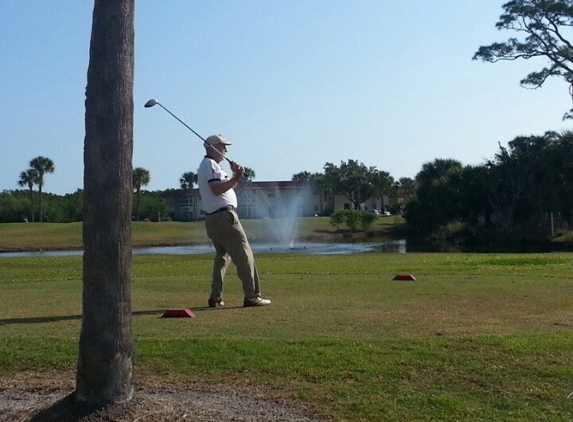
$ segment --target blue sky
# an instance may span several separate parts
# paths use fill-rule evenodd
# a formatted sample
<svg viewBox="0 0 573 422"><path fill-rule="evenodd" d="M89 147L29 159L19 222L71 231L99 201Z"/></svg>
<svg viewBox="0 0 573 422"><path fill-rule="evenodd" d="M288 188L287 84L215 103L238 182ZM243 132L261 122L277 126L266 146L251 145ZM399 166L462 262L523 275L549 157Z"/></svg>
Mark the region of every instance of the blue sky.
<svg viewBox="0 0 573 422"><path fill-rule="evenodd" d="M438 158L454 158L465 164L479 165L518 135L542 135L546 130L565 131L573 125L560 118L572 106L566 83L552 79L540 90L527 90L519 87L519 80L545 64L542 60L491 64L470 60L479 46L506 39L515 34L494 29L505 1L485 0L414 0L401 2L385 0L173 0L165 1L137 0L136 5L135 133L133 164L150 170L149 190L177 189L182 173L195 171L204 152L201 141L160 108L145 109L142 104L154 97L204 137L220 132L233 142L228 157L256 171L256 180L288 180L300 171L321 172L325 163L353 159L390 173L395 178L415 176L423 164ZM84 106L93 2L86 0L1 0L0 7L0 85L1 145L0 190L18 189L19 172L27 169L30 159L43 154L55 161L56 173L46 176L45 191L59 194L72 193L83 185Z"/></svg>

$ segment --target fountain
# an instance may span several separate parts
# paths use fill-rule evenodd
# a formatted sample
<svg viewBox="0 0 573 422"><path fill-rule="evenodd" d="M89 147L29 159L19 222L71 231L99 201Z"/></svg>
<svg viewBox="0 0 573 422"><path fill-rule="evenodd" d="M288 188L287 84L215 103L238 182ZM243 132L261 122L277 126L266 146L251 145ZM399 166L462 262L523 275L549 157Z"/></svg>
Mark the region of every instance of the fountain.
<svg viewBox="0 0 573 422"><path fill-rule="evenodd" d="M300 220L300 216L304 214L305 205L309 197L309 193L305 191L289 190L277 190L265 196L259 195L256 200L256 205L257 213L265 222L270 231L274 237L275 247L284 250L291 250L296 249L295 243L297 239Z"/></svg>

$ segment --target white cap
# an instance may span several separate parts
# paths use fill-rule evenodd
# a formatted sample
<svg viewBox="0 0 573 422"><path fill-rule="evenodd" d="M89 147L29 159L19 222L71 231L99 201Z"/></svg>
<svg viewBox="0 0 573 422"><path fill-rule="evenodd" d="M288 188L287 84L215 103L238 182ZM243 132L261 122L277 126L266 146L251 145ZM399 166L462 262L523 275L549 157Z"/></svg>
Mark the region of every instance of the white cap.
<svg viewBox="0 0 573 422"><path fill-rule="evenodd" d="M210 144L212 146L219 145L217 144L231 145L232 143L225 139L222 135L218 134L214 135L212 135L208 137L205 141L206 144Z"/></svg>

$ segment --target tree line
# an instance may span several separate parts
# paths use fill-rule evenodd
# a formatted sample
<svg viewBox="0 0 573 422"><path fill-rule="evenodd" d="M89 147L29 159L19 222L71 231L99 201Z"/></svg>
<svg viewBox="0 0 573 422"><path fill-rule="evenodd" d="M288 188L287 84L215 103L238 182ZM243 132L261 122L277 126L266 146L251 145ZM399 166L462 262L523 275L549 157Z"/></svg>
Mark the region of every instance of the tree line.
<svg viewBox="0 0 573 422"><path fill-rule="evenodd" d="M493 158L480 165L464 165L456 159L439 159L423 164L415 178L401 178L396 180L387 172L354 160L341 161L340 165L325 163L322 173L300 172L292 176L292 181L310 181L316 189L331 195L343 195L352 203L354 209L360 209L361 204L373 197L389 196L391 202L390 211L394 214L403 214L409 226L417 233L423 236L435 237L451 231L467 239L477 240L498 236L507 236L517 233L521 236L541 238L560 230L567 230L573 225L573 132L558 133L549 131L540 136L517 137L505 147L501 146ZM30 169L22 172L18 184L27 186L29 190L6 191L0 194L0 222L35 221L36 214L40 221L70 222L83 220L83 190L62 196L41 192L45 174L54 172L56 166L48 157L38 157L30 161ZM150 183L150 171L137 166L133 171L133 207L135 220L159 221L168 217L164 191L146 191L142 189ZM180 189L189 189L195 186L197 178L195 172L185 172L179 180ZM34 211L35 197L34 186L38 186L38 208ZM250 168L247 181L255 177L255 172Z"/></svg>
<svg viewBox="0 0 573 422"><path fill-rule="evenodd" d="M78 189L75 193L60 195L42 192L45 185L45 174L54 173L56 168L54 162L49 158L40 156L30 160L30 168L20 173L18 185L27 187L27 190L8 190L0 193L0 223L21 222L49 222L62 223L83 221L83 189ZM156 221L167 218L167 206L162 191L143 191L142 188L150 183L150 172L142 167L135 167L133 171L132 181L134 190L133 207L134 212L133 219L138 220L146 219ZM33 190L37 186L37 191Z"/></svg>
<svg viewBox="0 0 573 422"><path fill-rule="evenodd" d="M59 195L43 192L46 174L54 173L56 166L50 158L39 156L30 161L30 168L20 173L18 184L28 190L9 190L0 192L0 223L23 222L49 222L62 223L83 221L83 190L79 189L74 193L63 195ZM134 167L132 174L133 198L133 220L139 220L160 221L168 219L167 212L167 205L164 195L164 191L146 191L142 189L151 182L150 171L142 167ZM183 174L179 180L179 188L184 189L192 189L197 184L197 174L191 171ZM256 175L254 170L246 167L244 181L252 180Z"/></svg>
<svg viewBox="0 0 573 422"><path fill-rule="evenodd" d="M573 132L569 131L563 133L547 132L541 136L520 136L509 142L508 147L500 146L494 158L479 166L464 166L456 160L438 160L425 164L417 175L415 195L405 205L404 216L409 224L421 233L430 234L445 233L449 230L457 232L456 236L467 241L482 243L491 242L494 238L521 239L542 239L561 230L570 230L573 223Z"/></svg>
<svg viewBox="0 0 573 422"><path fill-rule="evenodd" d="M401 213L412 230L421 236L427 237L454 236L472 242L485 242L502 237L519 237L525 239L542 239L561 230L569 230L573 224L573 132L558 133L550 131L540 136L520 136L509 142L507 147L500 146L493 158L480 165L464 165L457 160L439 158L424 164L414 179L404 178L396 180L388 173L352 160L344 161L338 166L331 163L325 164L323 173L302 172L293 176L293 180L305 180L313 182L316 187L334 195L343 195L352 203L355 210L359 210L362 203L374 196L387 195L393 204L391 208L392 213Z"/></svg>

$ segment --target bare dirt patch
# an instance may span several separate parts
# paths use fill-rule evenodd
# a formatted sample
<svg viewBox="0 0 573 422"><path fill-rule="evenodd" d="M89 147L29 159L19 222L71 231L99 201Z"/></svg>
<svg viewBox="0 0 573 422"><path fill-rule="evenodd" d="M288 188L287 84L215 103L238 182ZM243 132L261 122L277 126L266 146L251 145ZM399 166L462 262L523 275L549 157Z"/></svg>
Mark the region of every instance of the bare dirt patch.
<svg viewBox="0 0 573 422"><path fill-rule="evenodd" d="M25 379L0 380L0 422L162 422L187 421L202 422L225 421L250 422L267 421L288 422L324 422L329 420L319 416L315 411L300 403L289 403L283 400L266 396L260 392L238 391L226 388L192 385L177 388L145 385L136 385L134 396L129 402L110 405L103 409L96 409L83 407L73 400L73 390L69 380L74 378L62 379L60 374L45 378L46 374L29 374Z"/></svg>

